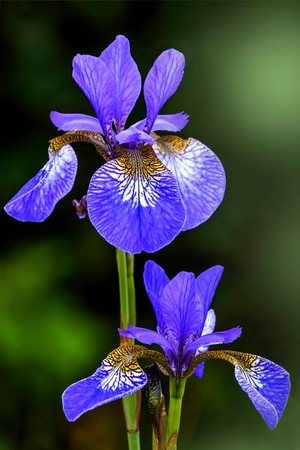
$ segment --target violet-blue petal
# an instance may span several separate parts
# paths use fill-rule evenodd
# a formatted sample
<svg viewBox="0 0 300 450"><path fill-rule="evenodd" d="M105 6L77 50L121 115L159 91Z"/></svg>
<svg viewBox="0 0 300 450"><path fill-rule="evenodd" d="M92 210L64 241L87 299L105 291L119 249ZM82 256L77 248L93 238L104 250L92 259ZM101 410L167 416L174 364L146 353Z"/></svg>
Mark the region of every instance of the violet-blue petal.
<svg viewBox="0 0 300 450"><path fill-rule="evenodd" d="M235 365L235 376L240 386L248 395L256 409L263 418L270 429L274 429L281 417L288 399L290 391L290 378L288 372L284 370L281 366L277 365L271 361L259 356L252 355L248 355L248 363L246 368L244 364L239 364L239 360Z"/></svg>
<svg viewBox="0 0 300 450"><path fill-rule="evenodd" d="M179 85L182 81L185 63L184 55L178 51L173 49L170 49L165 51L156 59L145 80L144 87L144 96L146 104L146 112L147 121L145 125L144 131L149 132L151 131L155 120L160 110L165 103L176 91Z"/></svg>
<svg viewBox="0 0 300 450"><path fill-rule="evenodd" d="M106 136L111 128L114 115L115 103L115 85L112 73L101 59L88 55L82 55L78 54L73 59L73 77L79 86L83 91L91 103L96 113L101 125L103 131Z"/></svg>
<svg viewBox="0 0 300 450"><path fill-rule="evenodd" d="M135 143L134 147L136 147L136 144L141 143L146 143L151 144L155 142L155 139L147 133L133 126L132 126L127 129L122 131L116 135L116 139L120 145L121 144L133 142Z"/></svg>
<svg viewBox="0 0 300 450"><path fill-rule="evenodd" d="M167 143L161 138L152 146L159 159L174 173L177 180L182 197L187 213L186 221L182 230L188 230L197 226L206 221L214 212L218 207L223 199L225 190L226 182L225 172L221 162L217 156L207 147L198 140L191 138L184 140L174 136L173 142L169 139Z"/></svg>
<svg viewBox="0 0 300 450"><path fill-rule="evenodd" d="M4 208L9 215L20 221L41 222L45 220L52 212L55 206L59 200L69 193L73 186L77 170L77 158L75 153L70 145L65 145L60 151L53 156L49 153L49 160L41 170L21 188L15 196L8 202Z"/></svg>
<svg viewBox="0 0 300 450"><path fill-rule="evenodd" d="M115 113L114 118L117 131L120 131L124 128L126 120L136 102L141 90L141 76L135 62L130 53L130 48L128 39L122 35L118 35L113 43L108 46L101 54L100 58L110 70L113 76L115 84L115 91L114 95L115 103Z"/></svg>
<svg viewBox="0 0 300 450"><path fill-rule="evenodd" d="M155 156L150 146L142 151L130 151L124 156L106 163L92 175L87 195L87 202L89 217L92 223L101 236L114 246L128 253L136 254L142 251L150 253L158 250L171 242L181 231L185 217L185 211L177 187L177 183L170 171L165 168Z"/></svg>
<svg viewBox="0 0 300 450"><path fill-rule="evenodd" d="M103 134L103 130L98 119L94 117L84 114L76 113L60 113L56 111L52 111L50 114L50 118L53 124L60 130L66 131L85 130L94 131Z"/></svg>
<svg viewBox="0 0 300 450"><path fill-rule="evenodd" d="M204 335L192 342L188 344L185 350L187 352L196 352L199 347L220 344L230 343L239 338L242 332L242 327L235 327L225 331L218 332L214 332L210 334Z"/></svg>
<svg viewBox="0 0 300 450"><path fill-rule="evenodd" d="M151 300L152 295L155 295L155 297L160 298L162 294L164 289L170 280L166 274L163 268L156 263L152 260L149 260L145 262L143 277L144 283L147 293Z"/></svg>
<svg viewBox="0 0 300 450"><path fill-rule="evenodd" d="M214 310L210 309L207 314L205 322L202 333L202 335L205 335L213 333L215 326L216 322L216 318ZM194 372L194 375L200 379L203 375L205 363L201 362L196 368ZM195 353L195 357L196 356L200 353L201 353L205 352L209 350L209 346L208 345L199 346Z"/></svg>
<svg viewBox="0 0 300 450"><path fill-rule="evenodd" d="M93 375L75 383L68 387L64 392L62 396L63 410L66 416L69 421L74 421L86 412L94 409L99 406L124 397L130 395L145 386L147 382L147 377L136 361L132 359L129 365L125 355L124 359L119 358L120 351L117 349L103 361L101 365Z"/></svg>
<svg viewBox="0 0 300 450"><path fill-rule="evenodd" d="M198 333L200 337L203 334L209 334L208 332L204 333L203 326L205 325L206 317L217 287L223 273L224 269L221 265L215 265L200 274L196 279L196 285L197 293L199 296L199 303L201 304L202 312L201 321L200 319L199 323Z"/></svg>
<svg viewBox="0 0 300 450"><path fill-rule="evenodd" d="M163 316L169 330L170 334L176 341L179 345L185 344L198 328L199 326L199 320L201 320L201 305L196 295L195 277L193 273L187 272L180 272L168 283L163 292L161 299Z"/></svg>
<svg viewBox="0 0 300 450"><path fill-rule="evenodd" d="M155 131L160 130L170 131L174 132L182 130L186 125L188 123L189 117L187 114L182 112L183 113L172 114L166 115L158 115L153 124L151 131ZM147 119L143 119L132 126L134 127L143 130L145 126Z"/></svg>
<svg viewBox="0 0 300 450"><path fill-rule="evenodd" d="M150 345L152 344L156 344L162 347L166 351L170 350L175 351L176 350L171 341L169 341L163 336L159 333L155 331L145 328L141 327L133 326L129 324L128 327L128 333L126 330L118 329L119 333L120 334L127 337L132 337L138 340L139 342Z"/></svg>
<svg viewBox="0 0 300 450"><path fill-rule="evenodd" d="M180 131L187 125L189 119L188 115L182 112L182 113L173 114L167 115L158 115L154 122L154 123L151 130L152 131L162 130L175 132Z"/></svg>
<svg viewBox="0 0 300 450"><path fill-rule="evenodd" d="M170 281L165 272L160 266L153 261L149 260L145 263L144 272L144 283L147 294L151 302L156 316L157 324L157 329L162 335L166 336L168 333L168 327L163 316L162 311L162 306L161 299L162 293L165 287Z"/></svg>

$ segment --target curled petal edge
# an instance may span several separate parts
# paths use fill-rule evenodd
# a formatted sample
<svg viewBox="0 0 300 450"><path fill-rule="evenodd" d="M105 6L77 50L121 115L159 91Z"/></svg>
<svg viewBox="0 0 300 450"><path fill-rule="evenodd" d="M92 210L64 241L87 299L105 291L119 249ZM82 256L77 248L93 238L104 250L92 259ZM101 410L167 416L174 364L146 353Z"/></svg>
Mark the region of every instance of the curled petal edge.
<svg viewBox="0 0 300 450"><path fill-rule="evenodd" d="M221 351L210 351L202 353L193 358L189 366L183 376L186 377L191 375L199 363L212 359L222 359L227 361L235 366L235 377L241 388L247 393L255 408L262 417L270 429L274 429L277 425L287 404L290 391L290 377L288 372L280 366L267 359L256 355L233 351L225 350Z"/></svg>

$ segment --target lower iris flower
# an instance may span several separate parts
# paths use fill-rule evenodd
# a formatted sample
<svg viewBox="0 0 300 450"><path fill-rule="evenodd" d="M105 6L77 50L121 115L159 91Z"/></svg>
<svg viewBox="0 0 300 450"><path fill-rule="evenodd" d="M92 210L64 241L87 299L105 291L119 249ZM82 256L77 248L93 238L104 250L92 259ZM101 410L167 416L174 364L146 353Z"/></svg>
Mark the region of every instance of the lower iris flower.
<svg viewBox="0 0 300 450"><path fill-rule="evenodd" d="M17 220L24 221L41 222L48 218L58 201L69 193L74 184L77 171L77 157L70 143L84 141L94 144L104 162L91 178L85 199L86 210L78 209L79 217L88 217L100 235L117 248L129 253L154 252L168 244L181 232L196 227L208 219L215 211L223 199L225 188L225 173L219 158L201 142L193 138L184 139L174 135L159 136L156 131L178 132L188 123L188 117L185 113L159 114L160 110L177 89L182 81L185 64L185 59L182 53L174 49L166 50L156 59L145 80L143 90L146 107L146 118L125 129L127 119L141 92L141 76L137 66L130 53L129 40L120 34L98 57L78 54L73 58L73 77L94 108L97 117L79 113L60 113L55 111L51 112L51 121L66 134L50 141L48 163L5 205L5 211ZM81 202L74 201L76 206Z"/></svg>
<svg viewBox="0 0 300 450"><path fill-rule="evenodd" d="M229 350L209 351L210 345L230 343L240 336L241 328L237 327L224 331L215 331L215 313L210 307L215 291L223 272L223 267L216 265L196 277L190 272L180 272L170 281L163 269L152 261L146 261L144 275L145 287L153 307L157 321L157 331L129 325L127 331L119 330L120 335L136 339L144 344L158 344L163 350L163 354L140 345L124 345L114 350L107 356L94 374L69 386L63 394L63 410L68 420L73 421L86 412L111 401L127 396L144 387L147 383L147 375L138 363L138 359L147 358L156 361L162 372L174 379L178 387L192 374L201 379L205 361L217 358L225 360L233 364L235 368L235 377L239 385L248 395L256 409L264 419L269 428L273 429L281 417L287 402L290 390L289 374L280 366L265 358L255 355Z"/></svg>

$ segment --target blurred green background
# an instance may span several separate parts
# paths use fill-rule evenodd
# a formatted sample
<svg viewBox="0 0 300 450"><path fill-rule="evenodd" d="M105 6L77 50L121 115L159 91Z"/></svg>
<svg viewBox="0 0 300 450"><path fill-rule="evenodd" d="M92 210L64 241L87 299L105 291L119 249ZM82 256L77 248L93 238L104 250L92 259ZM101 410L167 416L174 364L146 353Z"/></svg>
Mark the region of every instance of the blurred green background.
<svg viewBox="0 0 300 450"><path fill-rule="evenodd" d="M196 229L181 234L167 247L154 254L135 256L138 325L155 327L155 319L142 284L143 264L149 257L161 265L171 277L183 269L199 273L214 264L222 264L225 270L213 304L219 331L240 324L243 328L242 338L227 347L265 356L286 368L291 374L292 387L290 399L278 427L270 431L234 379L232 367L222 362L207 363L203 380L192 378L188 381L184 404L179 448L183 450L300 450L299 313L300 271L300 2L109 1L2 1L0 6L1 64L1 110L0 196L2 206L46 163L48 140L59 134L48 118L50 111L93 113L90 104L71 77L73 57L78 53L97 55L121 33L130 39L132 53L144 78L158 54L173 46L186 56L185 76L180 88L163 109L165 113L184 111L190 115L189 125L180 133L182 137L195 137L210 147L222 159L227 175L227 189L223 203L209 221ZM126 439L120 400L83 415L75 424L67 422L61 409L61 393L71 383L93 373L107 353L119 343L118 285L114 249L99 236L88 220L78 220L70 201L85 194L91 176L101 163L90 145L74 144L80 163L74 190L57 205L53 214L42 224L19 223L0 210L2 236L0 266L0 450L97 450L127 450ZM151 449L151 429L144 402L141 423L143 449ZM129 124L145 116L142 96L129 119ZM167 394L167 378L161 377Z"/></svg>

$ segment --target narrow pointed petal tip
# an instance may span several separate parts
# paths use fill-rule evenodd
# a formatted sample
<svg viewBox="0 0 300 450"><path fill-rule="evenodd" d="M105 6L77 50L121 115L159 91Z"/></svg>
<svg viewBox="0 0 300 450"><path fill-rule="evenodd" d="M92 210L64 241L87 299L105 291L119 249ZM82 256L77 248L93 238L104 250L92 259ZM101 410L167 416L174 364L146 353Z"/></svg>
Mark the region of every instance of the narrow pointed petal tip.
<svg viewBox="0 0 300 450"><path fill-rule="evenodd" d="M248 395L256 409L265 421L267 425L270 429L274 429L278 423L286 406L290 392L290 377L288 372L280 366L262 357L253 355L248 355L247 364L237 362L235 366L235 376L240 386Z"/></svg>
<svg viewBox="0 0 300 450"><path fill-rule="evenodd" d="M48 161L42 169L20 189L14 197L8 202L4 208L7 214L20 221L38 222L42 222L49 217L58 201L70 192L73 186L77 171L77 158L75 153L70 145L65 145L58 153L53 156L51 154Z"/></svg>
<svg viewBox="0 0 300 450"><path fill-rule="evenodd" d="M63 411L66 417L69 421L75 421L83 414L100 406L115 400L128 396L144 387L147 382L147 377L134 358L130 357L126 351L126 347L121 348L119 347L109 354L94 374L69 386L64 392L62 396Z"/></svg>
<svg viewBox="0 0 300 450"><path fill-rule="evenodd" d="M147 122L144 131L150 132L157 116L162 107L166 102L177 90L182 80L184 71L185 61L184 55L178 51L173 49L170 49L165 51L156 59L145 80L144 87L144 94L147 110Z"/></svg>

